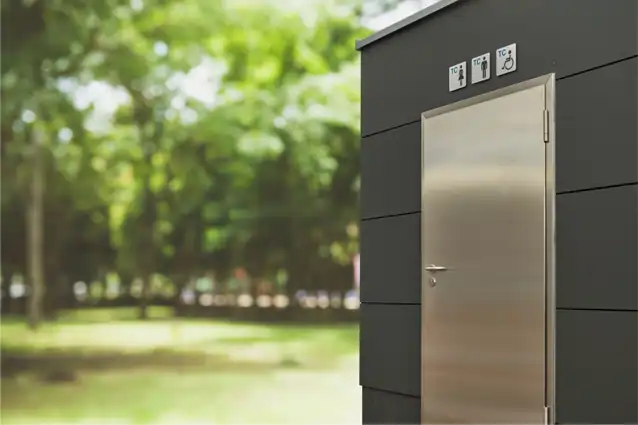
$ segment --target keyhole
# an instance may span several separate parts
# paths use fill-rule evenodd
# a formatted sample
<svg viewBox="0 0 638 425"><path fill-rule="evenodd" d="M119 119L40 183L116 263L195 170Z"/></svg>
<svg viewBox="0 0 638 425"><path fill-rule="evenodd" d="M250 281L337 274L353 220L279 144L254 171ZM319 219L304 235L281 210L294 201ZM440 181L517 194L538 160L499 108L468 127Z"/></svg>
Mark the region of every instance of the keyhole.
<svg viewBox="0 0 638 425"><path fill-rule="evenodd" d="M434 287L436 285L436 281L435 276L434 278L433 276L429 278L429 283L430 287Z"/></svg>

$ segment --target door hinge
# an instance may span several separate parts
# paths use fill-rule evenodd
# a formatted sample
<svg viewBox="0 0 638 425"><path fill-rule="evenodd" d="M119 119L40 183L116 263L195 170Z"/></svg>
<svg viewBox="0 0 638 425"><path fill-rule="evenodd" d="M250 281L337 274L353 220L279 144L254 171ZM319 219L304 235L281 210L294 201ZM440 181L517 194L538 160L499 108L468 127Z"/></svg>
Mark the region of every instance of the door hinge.
<svg viewBox="0 0 638 425"><path fill-rule="evenodd" d="M543 111L543 134L544 142L547 143L549 142L549 123L550 119L549 110L545 109Z"/></svg>
<svg viewBox="0 0 638 425"><path fill-rule="evenodd" d="M549 407L544 407L544 423L545 425L549 425L551 424L550 409Z"/></svg>

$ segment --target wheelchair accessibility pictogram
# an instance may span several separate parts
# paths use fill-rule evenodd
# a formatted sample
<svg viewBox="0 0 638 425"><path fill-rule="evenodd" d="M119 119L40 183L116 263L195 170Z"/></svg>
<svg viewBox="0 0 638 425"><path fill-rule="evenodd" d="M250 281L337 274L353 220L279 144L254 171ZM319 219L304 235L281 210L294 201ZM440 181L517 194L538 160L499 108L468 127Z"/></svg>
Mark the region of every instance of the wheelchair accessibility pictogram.
<svg viewBox="0 0 638 425"><path fill-rule="evenodd" d="M517 70L518 66L517 55L517 48L516 43L512 43L512 44L502 47L496 50L497 59L496 68L496 72L497 76L501 76Z"/></svg>
<svg viewBox="0 0 638 425"><path fill-rule="evenodd" d="M513 69L515 65L515 61L512 57L512 51L508 49L508 55L505 60L502 67L502 70L508 71Z"/></svg>

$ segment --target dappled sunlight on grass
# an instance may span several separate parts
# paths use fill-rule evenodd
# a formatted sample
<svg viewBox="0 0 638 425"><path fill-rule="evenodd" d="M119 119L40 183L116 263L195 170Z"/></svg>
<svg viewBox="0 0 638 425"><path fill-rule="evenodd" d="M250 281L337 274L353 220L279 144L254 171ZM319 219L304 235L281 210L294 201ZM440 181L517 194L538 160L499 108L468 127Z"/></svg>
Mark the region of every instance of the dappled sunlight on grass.
<svg viewBox="0 0 638 425"><path fill-rule="evenodd" d="M0 325L3 356L2 424L121 424L322 423L360 423L360 391L358 385L358 328L351 325L319 326L245 324L204 320L158 318L144 322L111 312L103 311L98 313L109 321L99 323L92 311L84 324L81 312L65 316L58 322L45 325L36 333L29 333L22 322L6 320ZM51 381L49 375L62 371L70 376L63 382Z"/></svg>
<svg viewBox="0 0 638 425"><path fill-rule="evenodd" d="M156 322L142 323L72 324L44 326L41 330L33 334L26 333L23 329L2 328L1 344L7 348L18 347L27 347L35 349L56 348L81 348L94 349L107 348L113 350L150 350L158 348L174 347L200 343L204 341L214 343L216 339L253 336L262 332L257 328L207 323Z"/></svg>
<svg viewBox="0 0 638 425"><path fill-rule="evenodd" d="M232 323L199 319L160 319L148 321L124 320L112 320L106 323L79 323L79 318L72 320L65 317L60 322L47 324L35 333L28 332L24 324L16 321L2 322L0 338L3 352L32 354L55 353L59 354L68 353L88 355L93 354L189 354L204 354L238 362L275 363L290 357L301 357L308 362L328 361L337 354L346 354L356 351L356 329L349 325L337 325L330 327L290 325L265 325Z"/></svg>
<svg viewBox="0 0 638 425"><path fill-rule="evenodd" d="M271 332L266 328L254 325L219 323L202 320L159 319L146 321L126 320L111 320L101 323L91 320L85 322L63 318L58 322L43 325L36 333L26 332L25 324L15 321L3 321L0 338L3 348L10 349L27 348L31 350L66 348L64 349L80 348L97 350L107 348L111 350L151 350L161 348L184 348L190 345L205 342L212 343L220 339L270 337ZM94 312L87 316L93 319ZM104 313L103 317L111 317Z"/></svg>
<svg viewBox="0 0 638 425"><path fill-rule="evenodd" d="M30 416L47 420L39 423L80 423L88 418L100 418L99 423L150 423L154 424L221 423L359 423L360 391L357 385L357 365L351 363L347 368L343 366L332 371L317 372L301 370L284 370L262 373L258 375L227 372L203 372L180 373L148 370L134 373L116 372L87 374L79 383L66 386L46 386L41 383L26 380L19 383L3 384L3 393L14 393L4 403L12 408L3 411L3 424L27 423Z"/></svg>

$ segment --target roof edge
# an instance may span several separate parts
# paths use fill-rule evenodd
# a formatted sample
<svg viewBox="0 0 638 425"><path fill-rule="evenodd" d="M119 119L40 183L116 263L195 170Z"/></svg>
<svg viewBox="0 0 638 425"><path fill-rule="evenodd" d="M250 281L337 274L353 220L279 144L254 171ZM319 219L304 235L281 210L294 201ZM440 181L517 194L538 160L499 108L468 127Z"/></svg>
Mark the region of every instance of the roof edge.
<svg viewBox="0 0 638 425"><path fill-rule="evenodd" d="M361 40L357 40L355 44L355 49L360 50L365 47L400 30L416 22L441 10L461 0L440 0L435 3L401 20Z"/></svg>

